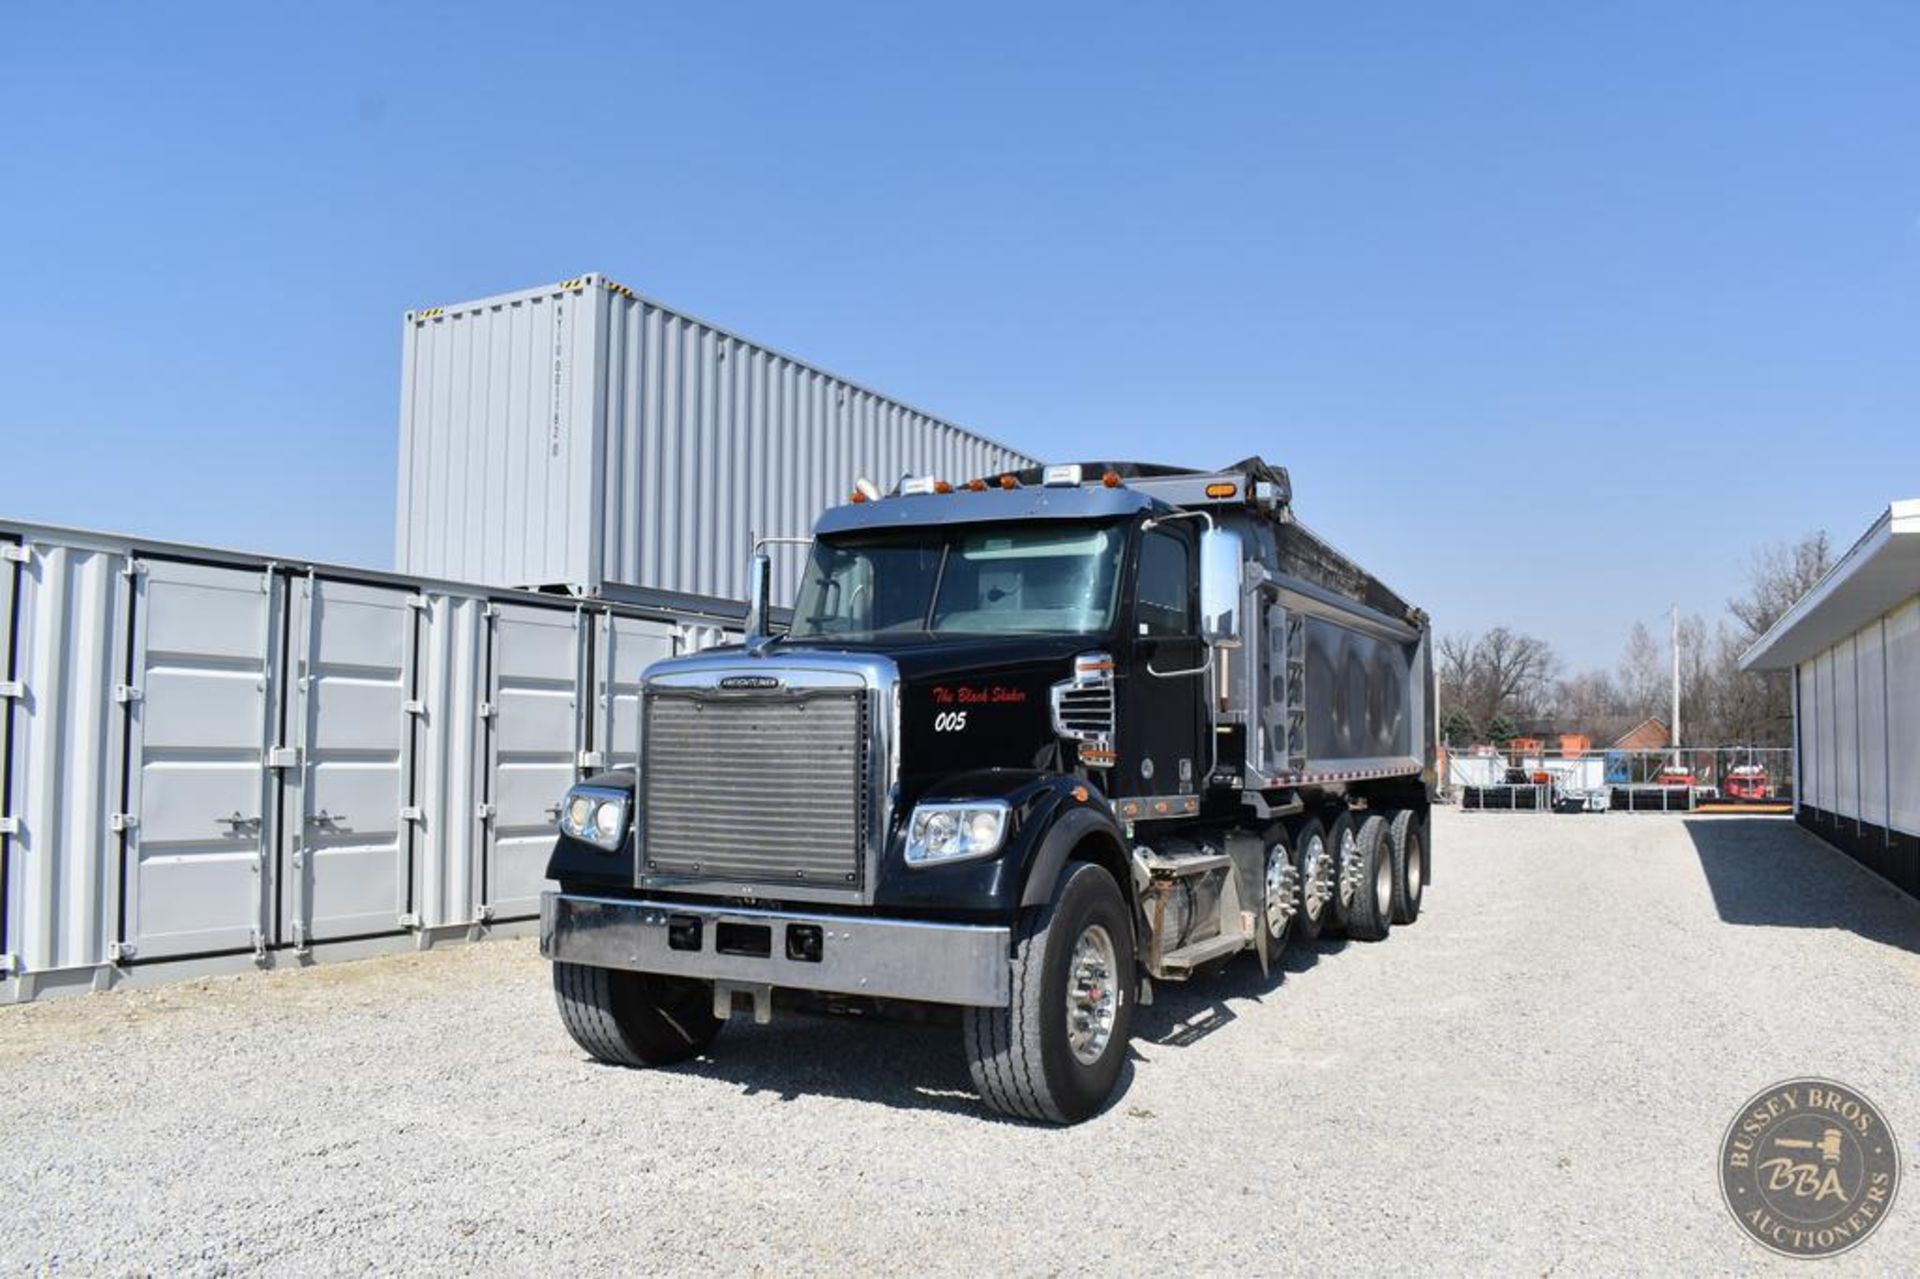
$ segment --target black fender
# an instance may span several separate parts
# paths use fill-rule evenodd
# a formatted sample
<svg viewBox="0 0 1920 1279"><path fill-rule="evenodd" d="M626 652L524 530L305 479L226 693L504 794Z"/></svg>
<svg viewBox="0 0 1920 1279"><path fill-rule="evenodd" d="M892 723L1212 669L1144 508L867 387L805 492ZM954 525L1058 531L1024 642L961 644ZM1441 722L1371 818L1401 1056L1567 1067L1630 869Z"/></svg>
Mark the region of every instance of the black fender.
<svg viewBox="0 0 1920 1279"><path fill-rule="evenodd" d="M1051 820L1027 861L1019 902L1022 907L1044 905L1050 898L1073 852L1091 837L1102 855L1096 859L1117 876L1124 897L1132 900L1130 873L1127 868L1127 839L1125 831L1102 797L1087 786L1088 799L1058 804Z"/></svg>

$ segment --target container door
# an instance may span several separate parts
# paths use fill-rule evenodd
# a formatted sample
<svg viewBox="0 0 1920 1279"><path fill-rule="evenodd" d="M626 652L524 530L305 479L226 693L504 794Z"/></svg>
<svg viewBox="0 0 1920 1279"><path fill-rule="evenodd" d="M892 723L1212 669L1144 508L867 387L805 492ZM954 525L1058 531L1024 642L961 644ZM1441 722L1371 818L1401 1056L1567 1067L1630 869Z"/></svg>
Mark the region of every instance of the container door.
<svg viewBox="0 0 1920 1279"><path fill-rule="evenodd" d="M306 578L298 582L293 622L298 649L288 718L297 733L297 784L289 795L288 854L283 900L294 944L400 931L410 885L409 828L402 816L411 775L412 729L409 707L416 656L415 617L408 592L397 588Z"/></svg>
<svg viewBox="0 0 1920 1279"><path fill-rule="evenodd" d="M649 664L675 654L675 627L670 624L604 615L596 652L596 687L597 710L594 732L594 755L588 762L592 768L637 768L640 756L640 695L642 674Z"/></svg>
<svg viewBox="0 0 1920 1279"><path fill-rule="evenodd" d="M539 895L546 886L545 871L556 837L555 820L562 797L575 779L579 756L584 747L581 715L585 632L579 610L553 610L517 605L494 606L488 712L490 773L485 808L488 854L483 912L503 920L537 915Z"/></svg>
<svg viewBox="0 0 1920 1279"><path fill-rule="evenodd" d="M273 651L283 590L270 572L156 561L137 562L133 684L122 696L130 702L128 766L129 813L115 819L126 829L125 935L138 959L261 948L274 942L270 916L275 779L266 760L277 730L279 664Z"/></svg>

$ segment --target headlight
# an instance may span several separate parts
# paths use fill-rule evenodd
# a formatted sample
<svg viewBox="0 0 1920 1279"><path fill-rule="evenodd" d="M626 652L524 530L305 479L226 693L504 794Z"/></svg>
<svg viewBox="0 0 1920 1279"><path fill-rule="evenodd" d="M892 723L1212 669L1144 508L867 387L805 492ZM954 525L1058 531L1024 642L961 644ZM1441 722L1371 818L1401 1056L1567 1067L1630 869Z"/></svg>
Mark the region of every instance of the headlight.
<svg viewBox="0 0 1920 1279"><path fill-rule="evenodd" d="M559 827L565 834L611 851L618 850L624 841L629 825L630 798L625 791L599 786L575 786L568 794L562 806Z"/></svg>
<svg viewBox="0 0 1920 1279"><path fill-rule="evenodd" d="M1009 808L1002 800L921 804L916 807L909 823L904 859L910 867L990 856L999 850L1005 837Z"/></svg>

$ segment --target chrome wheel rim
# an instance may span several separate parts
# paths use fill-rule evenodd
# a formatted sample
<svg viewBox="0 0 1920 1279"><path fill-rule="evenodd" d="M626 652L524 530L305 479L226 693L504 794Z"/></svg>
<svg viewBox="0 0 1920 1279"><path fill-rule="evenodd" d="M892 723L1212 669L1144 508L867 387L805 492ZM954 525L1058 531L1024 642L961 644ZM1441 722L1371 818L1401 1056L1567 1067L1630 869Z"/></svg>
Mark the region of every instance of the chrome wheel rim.
<svg viewBox="0 0 1920 1279"><path fill-rule="evenodd" d="M1307 841L1302 856L1302 905L1308 918L1319 919L1332 893L1331 872L1323 838L1316 834Z"/></svg>
<svg viewBox="0 0 1920 1279"><path fill-rule="evenodd" d="M1098 1062L1110 1045L1117 1016L1119 995L1116 953L1111 937L1102 925L1092 924L1083 930L1075 944L1069 967L1066 997L1068 1041L1074 1056L1084 1066Z"/></svg>
<svg viewBox="0 0 1920 1279"><path fill-rule="evenodd" d="M1410 902L1417 902L1420 898L1423 887L1423 851L1417 840L1408 838L1405 854L1408 897Z"/></svg>
<svg viewBox="0 0 1920 1279"><path fill-rule="evenodd" d="M1375 878L1376 909L1380 918L1384 920L1391 917L1394 875L1390 858L1384 856L1377 859Z"/></svg>
<svg viewBox="0 0 1920 1279"><path fill-rule="evenodd" d="M1285 935L1297 908L1298 890L1298 875L1284 847L1276 845L1269 851L1266 869L1266 883L1265 918L1270 937L1276 939Z"/></svg>
<svg viewBox="0 0 1920 1279"><path fill-rule="evenodd" d="M1361 872L1357 850L1357 839L1350 827L1342 832L1339 860L1339 874L1338 881L1339 901L1343 910L1352 905L1359 883Z"/></svg>

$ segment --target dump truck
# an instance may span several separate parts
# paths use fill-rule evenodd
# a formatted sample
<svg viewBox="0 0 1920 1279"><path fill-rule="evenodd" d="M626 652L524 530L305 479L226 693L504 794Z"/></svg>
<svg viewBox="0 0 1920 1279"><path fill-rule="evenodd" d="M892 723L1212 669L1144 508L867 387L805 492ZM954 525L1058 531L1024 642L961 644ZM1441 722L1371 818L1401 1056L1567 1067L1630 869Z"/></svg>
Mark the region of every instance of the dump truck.
<svg viewBox="0 0 1920 1279"><path fill-rule="evenodd" d="M1435 785L1431 637L1428 619L1296 519L1286 470L1254 458L1213 473L1142 463L1082 462L960 481L908 476L886 494L865 479L815 526L789 615L775 613L767 548L756 547L745 642L657 662L643 674L638 767L584 778L562 802L539 931L564 1026L589 1055L626 1066L661 1066L707 1052L728 1019L798 1005L844 1011L948 1009L982 1101L1002 1113L1043 1122L1076 1123L1106 1106L1119 1079L1135 1009L1162 983L1199 979L1246 951L1272 967L1286 946L1335 932L1370 942L1417 918L1431 873L1430 800Z"/></svg>

